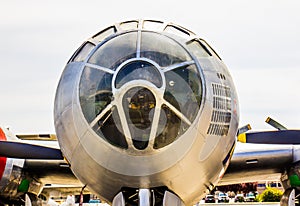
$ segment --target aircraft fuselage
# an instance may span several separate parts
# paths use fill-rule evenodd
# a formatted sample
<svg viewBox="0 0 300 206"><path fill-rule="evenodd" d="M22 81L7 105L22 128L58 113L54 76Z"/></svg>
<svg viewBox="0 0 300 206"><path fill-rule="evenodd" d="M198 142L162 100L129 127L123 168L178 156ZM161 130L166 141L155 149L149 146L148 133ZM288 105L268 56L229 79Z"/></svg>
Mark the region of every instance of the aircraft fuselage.
<svg viewBox="0 0 300 206"><path fill-rule="evenodd" d="M55 127L61 149L73 172L82 183L106 200L111 202L117 193L131 189L153 189L163 187L175 194L187 205L195 202L215 186L226 170L234 148L239 118L238 99L231 75L221 59L207 43L188 30L179 26L160 22L140 20L120 23L110 26L87 40L75 53L67 64L61 77L55 98Z"/></svg>

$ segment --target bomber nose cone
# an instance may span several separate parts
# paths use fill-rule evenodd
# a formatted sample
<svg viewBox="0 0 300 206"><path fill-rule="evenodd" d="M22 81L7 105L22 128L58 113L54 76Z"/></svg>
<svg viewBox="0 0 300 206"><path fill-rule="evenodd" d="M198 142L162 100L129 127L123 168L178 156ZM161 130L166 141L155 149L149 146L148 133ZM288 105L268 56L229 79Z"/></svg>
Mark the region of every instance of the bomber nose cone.
<svg viewBox="0 0 300 206"><path fill-rule="evenodd" d="M101 42L91 53L82 74L79 87L80 101L83 113L90 126L99 136L115 146L120 147L137 154L142 150L149 152L155 152L155 150L169 145L186 132L195 119L200 107L202 92L202 86L199 71L195 62L190 54L181 43L164 34L138 28L115 34Z"/></svg>

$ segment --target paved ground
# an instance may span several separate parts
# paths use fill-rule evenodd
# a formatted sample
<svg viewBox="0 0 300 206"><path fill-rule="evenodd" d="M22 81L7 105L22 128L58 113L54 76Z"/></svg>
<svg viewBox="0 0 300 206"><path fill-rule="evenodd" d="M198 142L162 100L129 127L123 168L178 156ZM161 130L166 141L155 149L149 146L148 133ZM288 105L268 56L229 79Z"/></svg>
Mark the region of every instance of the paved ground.
<svg viewBox="0 0 300 206"><path fill-rule="evenodd" d="M202 200L196 206L226 206L255 206L259 205L264 206L278 206L281 204L278 202L271 202L267 203L263 202L250 202L236 203L235 204L234 199L230 199L229 203L204 203L204 200Z"/></svg>
<svg viewBox="0 0 300 206"><path fill-rule="evenodd" d="M265 206L279 206L280 204L279 202L273 203L265 203L256 202L252 203L201 203L196 206L210 206L208 205L214 206L218 206L216 205L221 206L258 206L256 205Z"/></svg>

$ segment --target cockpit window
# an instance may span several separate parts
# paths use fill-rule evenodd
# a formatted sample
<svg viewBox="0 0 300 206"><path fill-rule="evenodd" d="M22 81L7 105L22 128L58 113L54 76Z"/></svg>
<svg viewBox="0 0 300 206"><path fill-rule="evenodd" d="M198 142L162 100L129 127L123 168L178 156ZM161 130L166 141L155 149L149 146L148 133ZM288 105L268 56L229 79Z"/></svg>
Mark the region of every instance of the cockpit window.
<svg viewBox="0 0 300 206"><path fill-rule="evenodd" d="M163 30L163 26L164 26L163 22L159 21L149 20L145 20L143 23L143 29L155 31L161 31Z"/></svg>
<svg viewBox="0 0 300 206"><path fill-rule="evenodd" d="M111 85L112 75L110 74L94 68L86 67L83 72L80 83L80 89L79 93L81 106L86 119L90 123L95 119L97 115L101 113L106 106L110 103L112 98Z"/></svg>
<svg viewBox="0 0 300 206"><path fill-rule="evenodd" d="M156 62L159 66L164 67L178 63L179 63L191 60L191 58L188 54L178 43L171 39L161 34L154 33L150 32L144 32L142 33L141 44L141 57L143 57L147 58Z"/></svg>
<svg viewBox="0 0 300 206"><path fill-rule="evenodd" d="M93 130L101 137L109 142L113 145L126 149L128 148L128 145L126 141L122 127L119 126L121 125L118 110L114 105L110 110L105 113L93 126Z"/></svg>
<svg viewBox="0 0 300 206"><path fill-rule="evenodd" d="M168 145L173 142L187 130L189 126L178 117L174 112L175 111L171 109L167 106L162 104L161 110L158 127L155 140L154 145L153 144L154 149L158 149Z"/></svg>
<svg viewBox="0 0 300 206"><path fill-rule="evenodd" d="M194 40L188 44L187 45L187 46L198 59L200 58L207 57L211 56L210 52L203 46L202 45L199 41Z"/></svg>
<svg viewBox="0 0 300 206"><path fill-rule="evenodd" d="M140 27L157 26L162 27L161 22L145 21L143 25L136 21L130 21L113 26L92 37L100 41L96 48L86 45L82 47L83 57L75 56L76 60L84 59L85 62L90 55L90 59L84 65L79 85L79 102L86 121L98 136L115 146L125 149L130 147L130 151L141 150L154 150L167 146L184 134L193 123L200 109L202 98L202 84L195 57L205 57L209 54L201 47L201 43L197 41L188 44L177 42L174 37L165 32L160 33L152 31L140 29ZM174 29L178 27L169 27Z"/></svg>
<svg viewBox="0 0 300 206"><path fill-rule="evenodd" d="M123 108L126 116L128 126L130 130L131 136L134 146L138 149L144 149L148 146L153 118L155 105L156 105L156 100L152 92L148 89L141 87L134 87L126 92L123 98Z"/></svg>
<svg viewBox="0 0 300 206"><path fill-rule="evenodd" d="M104 30L93 36L94 39L100 42L109 36L115 33L116 32L116 28L113 26L114 27L110 27Z"/></svg>
<svg viewBox="0 0 300 206"><path fill-rule="evenodd" d="M137 32L130 32L116 37L109 41L105 43L92 55L88 62L92 64L98 65L102 67L109 68L112 70L114 70L122 63L126 60L132 58L136 57L136 50Z"/></svg>
<svg viewBox="0 0 300 206"><path fill-rule="evenodd" d="M191 65L189 66L181 67L165 73L166 83L166 87L164 95L164 98L169 105L164 104L161 109L159 128L156 135L155 141L154 148L160 148L165 146L169 144L175 140L179 137L188 129L190 124L194 121L199 110L201 102L202 92L200 79L195 65ZM182 115L183 117L179 116Z"/></svg>
<svg viewBox="0 0 300 206"><path fill-rule="evenodd" d="M136 21L126 21L128 22L123 22L120 24L120 28L123 30L130 30L137 29L138 27L138 22Z"/></svg>
<svg viewBox="0 0 300 206"><path fill-rule="evenodd" d="M81 108L86 119L91 126L98 135L115 145L123 148L127 148L127 144L124 135L122 127L118 127L119 124L121 126L117 108L112 106L111 107L112 96L111 85L112 75L103 71L94 68L86 67L83 72L80 83L80 92L79 90Z"/></svg>
<svg viewBox="0 0 300 206"><path fill-rule="evenodd" d="M201 92L201 84L199 76L197 69L195 65L191 65L184 67L175 69L171 71L165 73L166 81L166 89L164 94L164 98L170 103L178 110L187 117L191 123L195 118L198 110L200 106L202 93Z"/></svg>
<svg viewBox="0 0 300 206"><path fill-rule="evenodd" d="M172 25L168 25L165 29L165 31L170 33L173 34L184 37L185 38L190 36L189 32L177 26Z"/></svg>
<svg viewBox="0 0 300 206"><path fill-rule="evenodd" d="M95 46L96 45L91 44L93 43L86 42L81 48L73 59L73 61L78 61L76 62L84 61L87 56Z"/></svg>
<svg viewBox="0 0 300 206"><path fill-rule="evenodd" d="M207 42L202 39L199 39L199 40L204 47L208 50L209 50L210 53L215 55L215 56L221 60L223 60L221 58L214 50Z"/></svg>
<svg viewBox="0 0 300 206"><path fill-rule="evenodd" d="M157 68L148 62L142 61L133 61L124 66L119 72L116 78L116 88L118 89L126 83L131 81L140 79L142 80L146 80L152 83L157 87L161 87L162 85L162 78Z"/></svg>

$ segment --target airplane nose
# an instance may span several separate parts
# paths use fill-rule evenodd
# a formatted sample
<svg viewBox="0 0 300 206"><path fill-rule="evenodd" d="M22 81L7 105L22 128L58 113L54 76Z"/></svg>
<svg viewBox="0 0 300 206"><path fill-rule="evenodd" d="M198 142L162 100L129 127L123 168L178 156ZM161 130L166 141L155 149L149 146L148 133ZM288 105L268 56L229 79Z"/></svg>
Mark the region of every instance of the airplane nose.
<svg viewBox="0 0 300 206"><path fill-rule="evenodd" d="M75 175L92 190L99 194L109 201L120 195L127 199L138 192L143 199L143 187L152 194L166 194L155 198L160 202L166 199L173 200L164 192L169 189L188 204L198 197L199 191L207 191L207 185L215 185L225 170L232 150L239 119L236 92L230 75L225 65L209 45L190 31L178 25L150 20L134 20L114 24L99 32L85 41L76 51L67 64L60 79L55 98L54 119L58 138L62 151ZM190 188L196 181L202 183Z"/></svg>
<svg viewBox="0 0 300 206"><path fill-rule="evenodd" d="M105 40L92 50L84 65L79 84L79 95L82 112L89 125L99 137L120 148L126 149L130 152L137 153L142 150L151 153L170 144L185 133L194 121L200 108L203 89L198 67L191 54L183 45L166 35L153 32L137 30L118 34Z"/></svg>

